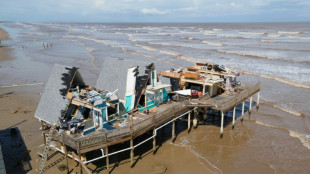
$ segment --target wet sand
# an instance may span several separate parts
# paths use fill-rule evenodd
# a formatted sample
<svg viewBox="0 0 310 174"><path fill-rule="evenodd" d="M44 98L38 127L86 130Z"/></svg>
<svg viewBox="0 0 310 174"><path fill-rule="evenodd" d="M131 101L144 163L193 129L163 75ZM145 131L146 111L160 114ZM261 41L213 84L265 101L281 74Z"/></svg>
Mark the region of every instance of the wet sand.
<svg viewBox="0 0 310 174"><path fill-rule="evenodd" d="M150 143L141 147L145 152L138 157L136 152L135 160L138 160L134 168L130 168L130 162L129 158L123 160L122 156L129 156L129 152L111 157L111 161L115 161L115 163L111 163L112 173L309 173L310 169L310 142L309 137L310 133L309 129L310 121L308 116L299 116L285 112L279 109L275 108L270 104L266 102L262 102L258 113L253 107L251 118L246 112L244 121L236 120L235 130L229 125L224 128L224 135L222 139L220 138L219 127L214 125L199 125L197 129L193 129L188 134L186 130L179 133L174 144L169 138L171 135L171 126L167 126L159 138L169 139L162 143L155 155L153 155L150 148ZM25 145L28 150L31 150L30 155L31 159L28 158L31 168L30 173L37 173L40 160L37 153L43 151L43 138L40 129L40 122L33 116L40 99L40 95L44 88L41 84L36 86L8 87L0 87L0 130L9 129L13 127L17 127L21 134ZM50 151L50 158L45 165L51 167L44 173L66 173L62 167L65 163L63 155ZM105 164L105 158L94 164L88 164L88 167L95 172L106 173L106 170L102 170ZM7 170L10 173L22 173L20 168L15 166L14 161L8 159ZM15 57L10 54L10 50L3 51L0 47L1 60L6 60L19 59L19 57ZM13 68L9 68L7 76L1 84L9 84L10 78L14 78ZM70 170L73 172L78 171L76 162L70 160ZM186 125L186 122L178 121L177 126L178 130ZM48 78L48 74L42 76ZM20 160L20 156L15 158Z"/></svg>
<svg viewBox="0 0 310 174"><path fill-rule="evenodd" d="M10 50L10 48L3 46L3 44L4 46L3 41L9 39L8 35L4 30L0 28L0 61L4 60L8 60L12 59L9 54Z"/></svg>

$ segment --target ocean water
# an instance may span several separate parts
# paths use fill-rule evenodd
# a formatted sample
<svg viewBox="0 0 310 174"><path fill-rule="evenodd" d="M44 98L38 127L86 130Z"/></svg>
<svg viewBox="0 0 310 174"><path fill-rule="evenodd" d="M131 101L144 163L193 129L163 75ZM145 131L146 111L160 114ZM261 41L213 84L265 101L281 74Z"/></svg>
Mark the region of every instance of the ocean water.
<svg viewBox="0 0 310 174"><path fill-rule="evenodd" d="M271 150L273 154L282 153L284 154L273 156L277 162L272 167L262 160L271 157L265 154L251 160L258 160L257 164L265 164L275 172L291 173L292 163L283 168L279 166L287 164L282 161L290 155L287 151L296 151L291 139L297 140L304 149L297 153L309 153L310 145L310 49L310 23L171 23L147 23L141 24L123 23L27 23L11 22L0 24L0 27L8 31L11 39L3 43L13 48L15 57L20 57L14 63L4 62L3 66L12 66L15 70L10 72L0 67L0 85L16 84L30 82L46 82L53 64L57 63L79 67L86 82L92 85L95 83L104 59L109 58L118 58L154 62L157 69L162 70L190 66L199 61L220 64L246 72L240 78L241 82L250 83L261 82L261 98L270 108L253 117L256 119L240 133L246 135L245 145L249 151L263 150L255 146L258 140L261 147L274 146ZM202 144L197 140L190 139L185 142L178 144L187 148L217 173L222 173L222 169L211 163L207 158L216 158L216 155L209 153L201 148ZM270 144L260 141L256 137L264 138L270 136L276 137L280 135L279 142L290 144L286 149L279 144ZM309 157L299 156L290 156L297 161L309 161ZM264 126L265 130L261 133L253 132L253 130L259 131L260 126ZM207 146L217 151L221 148L215 149L210 142ZM273 134L269 136L268 129L274 129ZM277 109L283 110L279 113L273 113ZM247 160L240 157L233 157L238 159ZM213 137L208 136L207 138L218 139ZM240 152L241 157L245 152ZM233 133L227 133L233 137ZM9 78L13 74L14 78ZM302 168L308 169L302 165ZM181 140L185 141L186 137Z"/></svg>

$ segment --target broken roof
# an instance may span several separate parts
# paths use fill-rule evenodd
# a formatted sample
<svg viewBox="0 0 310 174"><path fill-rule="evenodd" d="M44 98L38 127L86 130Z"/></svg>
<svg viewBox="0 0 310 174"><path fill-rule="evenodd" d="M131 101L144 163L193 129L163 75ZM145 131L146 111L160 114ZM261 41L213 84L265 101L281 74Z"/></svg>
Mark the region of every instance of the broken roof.
<svg viewBox="0 0 310 174"><path fill-rule="evenodd" d="M63 111L66 109L69 100L65 97L71 85L75 86L77 85L82 86L86 86L77 68L73 67L55 64L50 76L49 80L48 80L41 98L39 104L35 113L35 117L46 122L50 124L56 124Z"/></svg>
<svg viewBox="0 0 310 174"><path fill-rule="evenodd" d="M98 78L96 85L96 88L103 89L110 91L114 91L117 89L119 90L115 93L119 96L120 100L125 98L125 96L127 77L128 68L136 66L139 66L139 72L138 76L139 76L145 75L146 66L147 66L151 63L141 61L137 61L120 59L105 59L103 63L103 66Z"/></svg>

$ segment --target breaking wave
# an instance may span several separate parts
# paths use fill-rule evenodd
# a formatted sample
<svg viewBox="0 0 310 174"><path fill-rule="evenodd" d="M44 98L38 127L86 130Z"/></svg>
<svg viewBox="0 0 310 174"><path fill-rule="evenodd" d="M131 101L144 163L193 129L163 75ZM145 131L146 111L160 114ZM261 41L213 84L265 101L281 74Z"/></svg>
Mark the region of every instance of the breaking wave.
<svg viewBox="0 0 310 174"><path fill-rule="evenodd" d="M159 45L166 46L179 47L186 47L182 45L177 45L168 43L164 43L154 42L147 42L150 44Z"/></svg>
<svg viewBox="0 0 310 174"><path fill-rule="evenodd" d="M287 107L282 107L278 105L274 104L273 107L281 110L285 112L289 113L293 115L300 116L304 115L303 114L297 111L291 109L285 108Z"/></svg>
<svg viewBox="0 0 310 174"><path fill-rule="evenodd" d="M213 46L226 46L227 44L222 43L218 43L204 40L203 39L202 43Z"/></svg>
<svg viewBox="0 0 310 174"><path fill-rule="evenodd" d="M239 32L240 34L251 35L266 35L269 33L265 32L262 32L258 33L254 32Z"/></svg>
<svg viewBox="0 0 310 174"><path fill-rule="evenodd" d="M167 46L176 47L192 48L197 49L204 49L202 48L197 47L186 45L179 45L167 43L152 42L147 42L148 44L155 45Z"/></svg>
<svg viewBox="0 0 310 174"><path fill-rule="evenodd" d="M228 51L222 50L217 50L218 52L228 54L232 54L242 56L256 58L265 59L272 60L276 60L288 62L297 63L310 64L310 62L309 61L297 60L288 59L275 57L270 56L258 55L250 54L239 52Z"/></svg>
<svg viewBox="0 0 310 174"><path fill-rule="evenodd" d="M265 78L277 80L277 81L288 84L293 86L305 88L309 89L310 87L310 85L306 84L305 84L298 82L288 79L285 78L272 76L264 74L260 74L246 71L245 73L251 75L259 76Z"/></svg>
<svg viewBox="0 0 310 174"><path fill-rule="evenodd" d="M266 126L267 127L279 129L285 131L289 133L291 137L298 138L300 142L301 142L303 146L309 149L310 149L310 135L303 134L299 132L292 130L276 126L272 125L271 124L259 121L256 120L255 122L260 125Z"/></svg>
<svg viewBox="0 0 310 174"><path fill-rule="evenodd" d="M199 40L193 37L181 37L182 39L193 40Z"/></svg>
<svg viewBox="0 0 310 174"><path fill-rule="evenodd" d="M298 32L300 31L295 32L287 31L278 31L279 34L301 34L304 32Z"/></svg>
<svg viewBox="0 0 310 174"><path fill-rule="evenodd" d="M279 34L268 34L268 37L281 37L283 35Z"/></svg>
<svg viewBox="0 0 310 174"><path fill-rule="evenodd" d="M218 29L214 28L213 31L222 31L224 29Z"/></svg>
<svg viewBox="0 0 310 174"><path fill-rule="evenodd" d="M198 60L198 59L185 56L182 55L182 54L175 52L168 51L162 50L160 50L160 52L166 54L176 57L176 58L184 60L190 62L198 62L201 60Z"/></svg>
<svg viewBox="0 0 310 174"><path fill-rule="evenodd" d="M310 37L306 37L296 36L288 36L288 38L299 39L306 40L310 40Z"/></svg>
<svg viewBox="0 0 310 174"><path fill-rule="evenodd" d="M266 42L273 43L278 42L274 40L261 40L262 42Z"/></svg>

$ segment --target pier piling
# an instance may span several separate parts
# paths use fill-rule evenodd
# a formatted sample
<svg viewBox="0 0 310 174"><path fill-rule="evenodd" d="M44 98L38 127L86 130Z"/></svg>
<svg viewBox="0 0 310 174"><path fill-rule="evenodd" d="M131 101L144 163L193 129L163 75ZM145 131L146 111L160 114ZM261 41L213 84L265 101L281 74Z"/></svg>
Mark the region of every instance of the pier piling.
<svg viewBox="0 0 310 174"><path fill-rule="evenodd" d="M106 162L107 172L108 174L110 169L109 168L109 160L108 149L108 145L105 149L106 157Z"/></svg>
<svg viewBox="0 0 310 174"><path fill-rule="evenodd" d="M234 129L235 121L235 114L236 106L234 106L233 113L233 118L232 125L232 129Z"/></svg>
<svg viewBox="0 0 310 174"><path fill-rule="evenodd" d="M241 121L243 121L244 113L245 100L244 102L243 100L242 106L242 110Z"/></svg>
<svg viewBox="0 0 310 174"><path fill-rule="evenodd" d="M131 163L131 167L133 167L134 161L133 163L134 159L134 150L133 141L133 137L130 141L131 152L130 153Z"/></svg>
<svg viewBox="0 0 310 174"><path fill-rule="evenodd" d="M67 148L65 144L62 144L64 151L66 163L67 174L69 174L69 168L68 161L68 157Z"/></svg>
<svg viewBox="0 0 310 174"><path fill-rule="evenodd" d="M252 102L252 95L250 98L249 111L249 115L251 115Z"/></svg>
<svg viewBox="0 0 310 174"><path fill-rule="evenodd" d="M258 91L257 96L257 101L256 106L257 104L257 111L259 109L259 105L260 95Z"/></svg>
<svg viewBox="0 0 310 174"><path fill-rule="evenodd" d="M82 174L83 173L82 164L81 153L82 152L78 151L78 157L79 163L80 173Z"/></svg>
<svg viewBox="0 0 310 174"><path fill-rule="evenodd" d="M220 130L221 134L221 138L223 135L223 131L224 117L224 113L225 112L221 111L221 129Z"/></svg>
<svg viewBox="0 0 310 174"><path fill-rule="evenodd" d="M153 155L155 153L156 149L156 130L154 126L153 133Z"/></svg>
<svg viewBox="0 0 310 174"><path fill-rule="evenodd" d="M195 108L194 111L194 116L193 123L193 127L196 129L198 126L197 114L198 114L197 108Z"/></svg>
<svg viewBox="0 0 310 174"><path fill-rule="evenodd" d="M175 136L175 119L172 123L172 142L174 142Z"/></svg>
<svg viewBox="0 0 310 174"><path fill-rule="evenodd" d="M189 112L188 115L188 134L190 130L190 125L191 127L190 122L191 116L191 112Z"/></svg>
<svg viewBox="0 0 310 174"><path fill-rule="evenodd" d="M205 106L203 109L203 118L205 122L207 119L207 108Z"/></svg>

